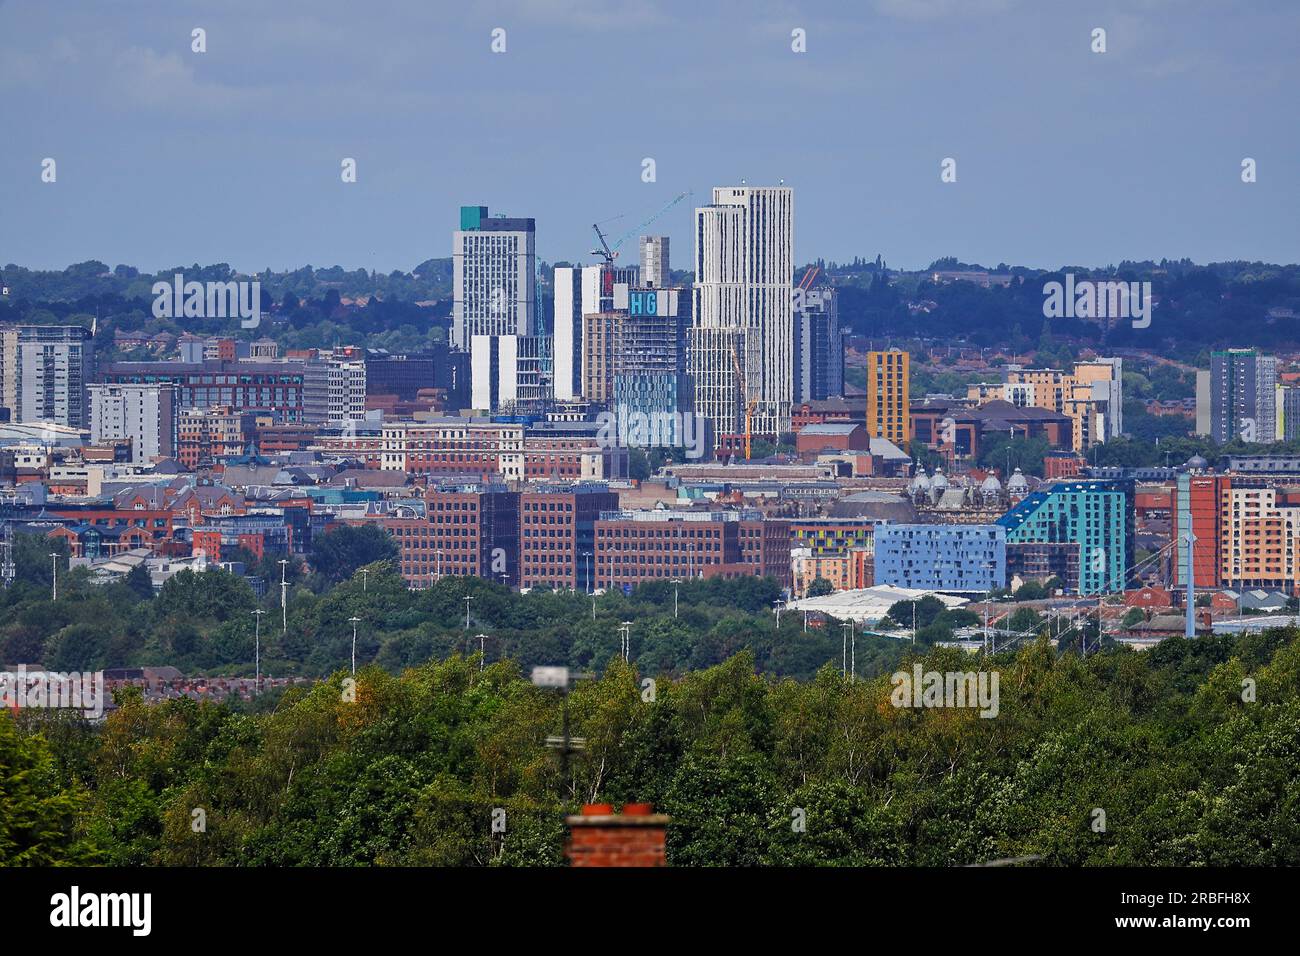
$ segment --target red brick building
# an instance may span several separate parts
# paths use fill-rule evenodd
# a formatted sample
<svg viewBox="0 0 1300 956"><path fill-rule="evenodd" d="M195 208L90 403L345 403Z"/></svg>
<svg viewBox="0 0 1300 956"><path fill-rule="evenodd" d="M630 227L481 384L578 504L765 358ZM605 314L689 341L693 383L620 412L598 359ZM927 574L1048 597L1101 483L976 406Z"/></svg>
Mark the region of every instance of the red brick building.
<svg viewBox="0 0 1300 956"><path fill-rule="evenodd" d="M594 568L595 524L602 512L618 511L619 497L602 484L563 486L540 486L520 494L520 585L525 588L540 585L586 591L591 589Z"/></svg>

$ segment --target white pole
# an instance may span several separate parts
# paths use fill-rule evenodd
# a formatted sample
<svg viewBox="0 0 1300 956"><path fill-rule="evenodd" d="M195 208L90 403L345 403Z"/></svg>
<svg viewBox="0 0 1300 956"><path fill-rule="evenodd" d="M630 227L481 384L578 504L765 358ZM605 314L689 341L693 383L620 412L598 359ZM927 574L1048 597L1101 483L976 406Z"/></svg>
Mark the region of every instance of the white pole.
<svg viewBox="0 0 1300 956"><path fill-rule="evenodd" d="M50 556L52 559L52 601L57 601L57 566L58 552L51 552Z"/></svg>
<svg viewBox="0 0 1300 956"><path fill-rule="evenodd" d="M351 669L352 674L355 675L356 671L356 656L357 628L360 618L354 616L348 619L352 624L352 646Z"/></svg>
<svg viewBox="0 0 1300 956"><path fill-rule="evenodd" d="M260 693L260 618L266 612L260 608L253 611L255 618L255 692Z"/></svg>
<svg viewBox="0 0 1300 956"><path fill-rule="evenodd" d="M287 635L287 584L286 573L288 561L282 558L279 562L282 570L281 593L282 623L282 633Z"/></svg>

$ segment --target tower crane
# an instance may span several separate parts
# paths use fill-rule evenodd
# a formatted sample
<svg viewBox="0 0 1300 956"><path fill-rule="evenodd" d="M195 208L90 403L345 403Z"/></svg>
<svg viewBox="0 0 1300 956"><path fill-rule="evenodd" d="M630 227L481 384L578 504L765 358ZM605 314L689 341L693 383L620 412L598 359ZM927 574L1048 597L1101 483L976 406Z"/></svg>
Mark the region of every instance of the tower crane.
<svg viewBox="0 0 1300 956"><path fill-rule="evenodd" d="M671 201L637 226L615 241L612 247L597 223L593 223L592 227L598 237L600 248L591 250L590 255L602 257L607 265L612 264L619 254L619 249L624 242L651 224L684 199L692 195L692 191L686 191L676 195Z"/></svg>

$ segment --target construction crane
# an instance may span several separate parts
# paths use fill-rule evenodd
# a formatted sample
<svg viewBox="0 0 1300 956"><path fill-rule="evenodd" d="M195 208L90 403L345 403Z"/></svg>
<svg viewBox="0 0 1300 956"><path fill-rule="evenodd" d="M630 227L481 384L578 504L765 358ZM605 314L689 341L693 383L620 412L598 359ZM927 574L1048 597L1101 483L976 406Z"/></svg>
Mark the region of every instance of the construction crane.
<svg viewBox="0 0 1300 956"><path fill-rule="evenodd" d="M820 271L820 266L812 266L807 271L799 284L798 289L805 291L811 289L813 282Z"/></svg>
<svg viewBox="0 0 1300 956"><path fill-rule="evenodd" d="M692 191L685 191L677 195L667 204L633 229L615 241L612 247L596 222L592 226L600 243L600 248L591 250L589 254L602 257L607 265L612 264L619 254L619 249L626 240L636 235L643 229L651 224L684 199L692 195Z"/></svg>
<svg viewBox="0 0 1300 956"><path fill-rule="evenodd" d="M741 369L736 348L733 343L731 354L737 379L738 395L744 411L744 453L746 462L751 459L752 443L752 418L757 405L757 400L748 398L748 391L743 373Z"/></svg>

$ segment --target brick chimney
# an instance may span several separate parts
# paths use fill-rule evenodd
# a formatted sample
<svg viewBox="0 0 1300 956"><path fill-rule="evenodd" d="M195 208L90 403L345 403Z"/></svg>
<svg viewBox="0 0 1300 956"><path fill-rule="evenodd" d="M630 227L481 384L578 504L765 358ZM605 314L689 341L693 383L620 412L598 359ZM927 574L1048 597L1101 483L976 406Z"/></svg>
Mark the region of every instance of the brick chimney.
<svg viewBox="0 0 1300 956"><path fill-rule="evenodd" d="M569 834L566 854L572 867L666 867L665 840L669 816L654 813L652 804L625 804L622 813L616 814L610 804L585 804L580 815L566 817Z"/></svg>

